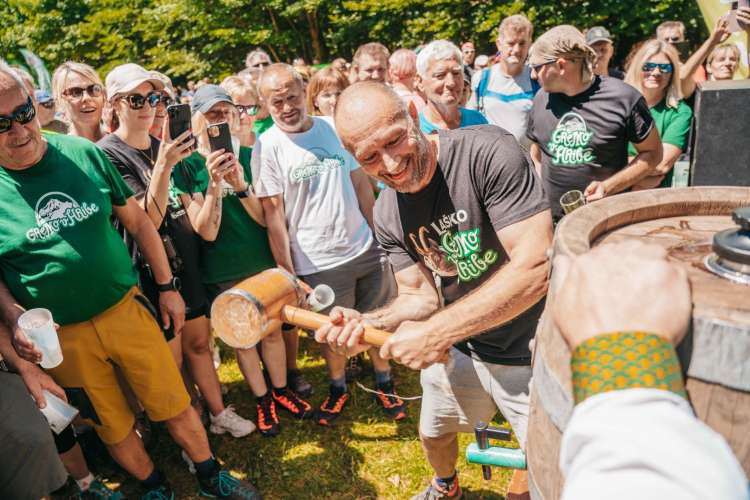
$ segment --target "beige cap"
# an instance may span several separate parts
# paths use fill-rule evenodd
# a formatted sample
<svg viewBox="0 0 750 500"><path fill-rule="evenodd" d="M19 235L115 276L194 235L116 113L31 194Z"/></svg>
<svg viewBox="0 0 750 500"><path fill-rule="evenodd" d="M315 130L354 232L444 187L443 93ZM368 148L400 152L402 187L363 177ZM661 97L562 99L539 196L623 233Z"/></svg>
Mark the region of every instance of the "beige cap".
<svg viewBox="0 0 750 500"><path fill-rule="evenodd" d="M587 62L589 66L593 65L596 55L592 48L587 44L584 35L572 25L559 25L549 30L543 34L535 41L530 49L529 56L529 65L534 66L555 61L559 58L574 59L582 59Z"/></svg>
<svg viewBox="0 0 750 500"><path fill-rule="evenodd" d="M125 94L132 91L144 82L148 82L152 84L155 90L162 90L164 87L164 83L161 79L154 75L155 72L148 71L144 68L134 63L128 63L116 67L109 72L106 77L105 83L108 99L111 100L116 96L120 94Z"/></svg>
<svg viewBox="0 0 750 500"><path fill-rule="evenodd" d="M156 71L151 71L152 75L162 81L163 85L164 85L164 89L169 95L172 99L175 99L176 93L170 78L166 75L160 72Z"/></svg>

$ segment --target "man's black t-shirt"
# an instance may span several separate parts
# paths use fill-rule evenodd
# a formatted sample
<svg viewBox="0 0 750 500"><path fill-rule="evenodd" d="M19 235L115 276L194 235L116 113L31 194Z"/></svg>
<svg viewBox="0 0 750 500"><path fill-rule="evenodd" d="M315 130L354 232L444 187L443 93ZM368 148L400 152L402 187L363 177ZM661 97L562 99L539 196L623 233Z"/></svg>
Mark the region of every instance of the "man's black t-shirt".
<svg viewBox="0 0 750 500"><path fill-rule="evenodd" d="M184 207L170 179L168 205L157 209L165 215L159 233L168 236L175 248L181 267L175 273L182 281L181 293L188 309L187 314L189 319L203 313L207 302L203 288L199 270L200 254L200 242L192 227ZM115 134L108 134L97 143L112 162L139 201L146 194L150 181L153 164L158 154L160 142L151 136L151 147L147 150L139 150L127 144ZM140 276L141 288L150 300L159 300L153 279L148 271L139 260L136 244L123 228L120 228ZM146 203L153 204L155 200L149 199Z"/></svg>
<svg viewBox="0 0 750 500"><path fill-rule="evenodd" d="M431 182L422 190L414 194L398 193L389 188L381 192L374 209L375 236L388 253L396 273L417 263L422 263L433 273L446 304L459 300L481 285L508 261L508 256L496 234L500 229L528 218L549 208L540 182L513 135L495 126L483 125L439 132L439 152L437 168ZM455 345L462 352L490 363L518 365L530 364L529 340L533 337L544 300L513 320Z"/></svg>
<svg viewBox="0 0 750 500"><path fill-rule="evenodd" d="M601 78L597 76L587 90L574 96L569 96L559 93L550 94L542 89L535 95L526 136L541 148L543 158L542 177L554 218L560 218L563 214L559 201L561 196L571 190L584 190L593 181L602 181L610 177L627 165L627 152L628 142L639 143L646 139L653 126L653 119L643 96L633 87L615 78Z"/></svg>

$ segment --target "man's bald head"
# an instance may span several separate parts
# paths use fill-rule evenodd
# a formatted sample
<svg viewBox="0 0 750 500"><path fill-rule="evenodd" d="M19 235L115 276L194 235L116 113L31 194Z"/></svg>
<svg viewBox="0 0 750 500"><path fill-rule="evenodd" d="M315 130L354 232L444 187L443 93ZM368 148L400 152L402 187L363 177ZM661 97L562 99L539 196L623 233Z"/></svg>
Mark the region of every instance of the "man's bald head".
<svg viewBox="0 0 750 500"><path fill-rule="evenodd" d="M396 119L402 117L408 117L409 111L405 103L392 88L379 82L371 81L362 81L354 84L346 88L339 97L335 110L334 118L338 133L347 148L347 138L355 139L369 130L392 122Z"/></svg>
<svg viewBox="0 0 750 500"><path fill-rule="evenodd" d="M304 88L304 81L301 75L290 65L283 63L277 63L269 66L263 71L258 82L259 93L263 96L274 90L278 90L289 85L290 82L297 83L302 88Z"/></svg>

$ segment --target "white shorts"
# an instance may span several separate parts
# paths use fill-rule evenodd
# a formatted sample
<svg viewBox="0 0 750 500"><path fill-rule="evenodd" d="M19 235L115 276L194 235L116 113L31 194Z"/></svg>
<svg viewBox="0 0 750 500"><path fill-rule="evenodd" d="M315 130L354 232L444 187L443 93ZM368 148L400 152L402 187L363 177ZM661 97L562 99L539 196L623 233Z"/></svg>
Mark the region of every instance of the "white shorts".
<svg viewBox="0 0 750 500"><path fill-rule="evenodd" d="M489 423L499 409L512 428L521 447L525 447L529 410L529 386L532 375L531 366L521 366L490 364L471 358L455 348L450 348L451 361L445 364L437 363L421 371L421 383L423 391L419 428L422 435L434 438L455 432L473 432L476 424L480 421Z"/></svg>

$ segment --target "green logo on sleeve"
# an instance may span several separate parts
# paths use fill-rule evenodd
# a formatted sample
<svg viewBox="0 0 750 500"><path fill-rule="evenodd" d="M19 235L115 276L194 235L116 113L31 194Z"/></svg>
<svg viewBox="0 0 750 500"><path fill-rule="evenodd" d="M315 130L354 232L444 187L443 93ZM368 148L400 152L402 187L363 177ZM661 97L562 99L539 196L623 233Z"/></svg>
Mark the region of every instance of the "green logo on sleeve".
<svg viewBox="0 0 750 500"><path fill-rule="evenodd" d="M566 165L570 166L575 165L589 163L595 160L595 156L592 149L589 145L594 133L587 128L585 121L582 116L574 112L570 112L563 115L552 134L551 139L547 145L548 150L552 157L552 163L555 165Z"/></svg>

